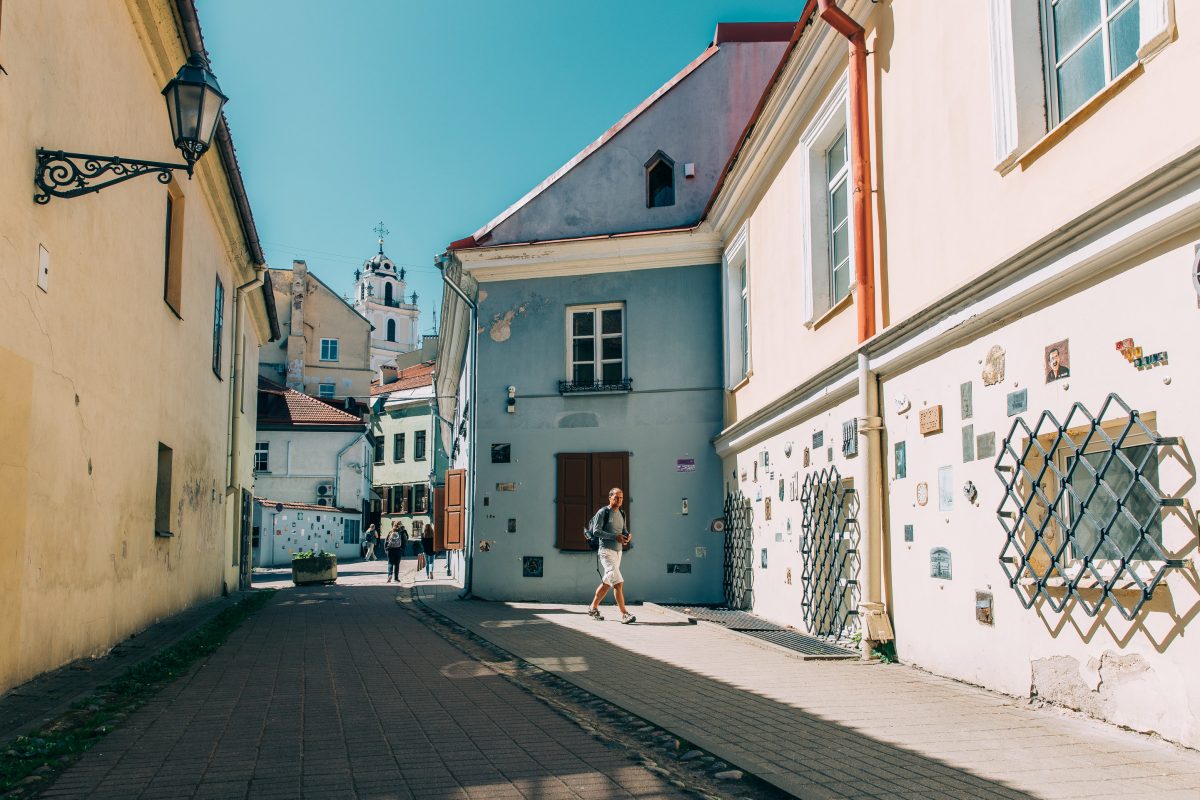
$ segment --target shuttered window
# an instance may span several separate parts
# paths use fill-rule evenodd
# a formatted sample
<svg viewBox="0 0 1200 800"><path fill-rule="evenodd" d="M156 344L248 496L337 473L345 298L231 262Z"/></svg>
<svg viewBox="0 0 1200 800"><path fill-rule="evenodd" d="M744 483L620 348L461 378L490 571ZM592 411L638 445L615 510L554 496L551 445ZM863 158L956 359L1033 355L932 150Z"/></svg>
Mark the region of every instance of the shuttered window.
<svg viewBox="0 0 1200 800"><path fill-rule="evenodd" d="M582 533L593 514L603 505L607 504L608 492L615 487L623 488L625 495L623 509L627 525L632 528L629 520L632 501L629 479L629 454L625 452L607 452L603 453L561 453L557 455L557 527L556 546L559 550L586 551L590 549Z"/></svg>

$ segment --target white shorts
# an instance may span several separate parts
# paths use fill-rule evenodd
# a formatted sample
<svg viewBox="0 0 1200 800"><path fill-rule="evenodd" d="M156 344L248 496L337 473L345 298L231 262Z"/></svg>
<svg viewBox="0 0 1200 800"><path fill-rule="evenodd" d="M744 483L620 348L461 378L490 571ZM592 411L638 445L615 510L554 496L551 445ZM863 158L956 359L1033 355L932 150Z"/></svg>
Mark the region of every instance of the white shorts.
<svg viewBox="0 0 1200 800"><path fill-rule="evenodd" d="M623 576L620 571L620 565L622 557L622 550L613 551L601 548L598 552L599 560L603 574L602 583L612 586L615 586L624 582Z"/></svg>

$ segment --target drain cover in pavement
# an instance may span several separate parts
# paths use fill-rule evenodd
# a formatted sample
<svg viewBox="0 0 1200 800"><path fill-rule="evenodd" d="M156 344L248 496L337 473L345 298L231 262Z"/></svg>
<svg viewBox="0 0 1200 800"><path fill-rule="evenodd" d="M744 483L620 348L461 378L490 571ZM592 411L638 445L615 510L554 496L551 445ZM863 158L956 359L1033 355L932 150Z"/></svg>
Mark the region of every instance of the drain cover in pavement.
<svg viewBox="0 0 1200 800"><path fill-rule="evenodd" d="M676 605L664 606L696 619L719 624L727 628L777 645L805 655L829 658L857 658L858 654L852 650L769 622L747 612L731 609Z"/></svg>

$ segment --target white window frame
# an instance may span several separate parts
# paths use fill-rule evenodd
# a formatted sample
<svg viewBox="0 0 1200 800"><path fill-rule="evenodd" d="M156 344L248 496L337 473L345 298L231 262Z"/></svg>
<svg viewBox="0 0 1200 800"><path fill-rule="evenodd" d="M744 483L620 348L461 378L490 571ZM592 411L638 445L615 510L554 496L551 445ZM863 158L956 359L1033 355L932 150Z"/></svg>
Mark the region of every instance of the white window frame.
<svg viewBox="0 0 1200 800"><path fill-rule="evenodd" d="M989 47L995 170L1003 176L1015 168L1019 159L1051 129L1046 111L1048 102L1041 15L1041 0L988 0ZM1139 0L1139 39L1138 60L1144 64L1155 56L1174 39L1175 25L1174 0Z"/></svg>
<svg viewBox="0 0 1200 800"><path fill-rule="evenodd" d="M318 384L318 397L321 399L335 399L336 395L336 383L323 382Z"/></svg>
<svg viewBox="0 0 1200 800"><path fill-rule="evenodd" d="M254 473L269 473L270 457L269 458L270 442L256 442L254 457Z"/></svg>
<svg viewBox="0 0 1200 800"><path fill-rule="evenodd" d="M832 286L830 258L828 196L829 182L826 171L826 153L839 135L850 130L848 95L848 73L843 73L800 138L800 150L802 173L805 186L801 194L802 260L805 292L804 303L805 325L810 328L827 312L845 298L834 301L831 297ZM851 279L848 284L847 297L855 294L854 266L859 255L854 250L854 220L849 208L851 201L849 191L847 197L848 240L850 245L850 261ZM848 162L854 157L851 151Z"/></svg>
<svg viewBox="0 0 1200 800"><path fill-rule="evenodd" d="M723 254L724 303L725 315L725 386L730 391L752 373L752 338L750 314L750 290L748 224L738 231Z"/></svg>
<svg viewBox="0 0 1200 800"><path fill-rule="evenodd" d="M1109 0L1090 0L1099 6L1100 15L1099 26L1064 54L1056 53L1054 42L1053 6L1065 0L1040 0L1041 25L1043 38L1044 76L1050 129L1055 127L1077 110L1087 104L1090 99L1100 93L1129 69L1137 64L1136 52L1134 61L1120 73L1114 74L1112 62L1110 30L1111 22L1140 0L1121 0L1115 11L1110 12L1108 6ZM1100 35L1104 73L1104 84L1095 94L1081 102L1077 108L1064 115L1061 111L1057 75L1059 67L1095 38ZM1140 15L1140 8L1134 12Z"/></svg>
<svg viewBox="0 0 1200 800"><path fill-rule="evenodd" d="M604 385L602 366L607 363L615 363L615 359L603 359L602 354L602 341L606 335L601 333L601 312L608 310L621 310L621 330L620 334L622 343L620 363L621 367L621 380L628 379L628 339L627 318L624 301L601 304L567 306L565 316L565 375L568 382L574 382L574 368L577 363L592 363L594 367L594 385ZM591 311L595 316L595 324L592 336L595 340L594 358L593 362L575 362L573 358L573 343L575 338L573 330L573 316L578 313ZM611 337L617 334L607 334Z"/></svg>
<svg viewBox="0 0 1200 800"><path fill-rule="evenodd" d="M339 360L340 352L340 340L337 338L322 338L320 341L320 360L335 362Z"/></svg>

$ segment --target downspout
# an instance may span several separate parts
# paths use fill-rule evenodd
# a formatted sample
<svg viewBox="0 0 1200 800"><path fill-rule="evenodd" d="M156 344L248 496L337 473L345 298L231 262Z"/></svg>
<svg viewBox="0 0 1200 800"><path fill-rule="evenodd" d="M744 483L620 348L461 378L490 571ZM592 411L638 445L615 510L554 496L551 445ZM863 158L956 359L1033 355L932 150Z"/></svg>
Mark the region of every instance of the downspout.
<svg viewBox="0 0 1200 800"><path fill-rule="evenodd" d="M863 352L858 352L858 364L859 434L866 436L866 457L860 474L865 493L860 489L860 498L865 498L860 507L862 522L859 552L860 560L860 599L859 618L861 634L862 659L869 659L877 641L869 637L868 616L887 612L882 606L881 582L882 546L882 501L884 480L881 441L883 427L879 404L879 387L877 376L870 370L868 356Z"/></svg>
<svg viewBox="0 0 1200 800"><path fill-rule="evenodd" d="M356 444L360 442L367 434L363 432L349 442L346 446L339 451L335 457L334 470L334 494L333 496L335 508L341 508L339 492L340 492L340 464L343 455ZM366 461L364 458L363 470L367 470Z"/></svg>
<svg viewBox="0 0 1200 800"><path fill-rule="evenodd" d="M873 216L871 200L871 172L868 101L867 51L864 28L839 8L834 0L817 0L821 18L848 40L850 53L849 82L849 97L852 152L853 211L857 299L858 341L863 342L876 334L873 241Z"/></svg>
<svg viewBox="0 0 1200 800"><path fill-rule="evenodd" d="M229 418L227 426L227 476L226 495L232 494L237 490L238 458L239 451L236 445L241 432L241 414L239 400L243 395L243 377L241 367L243 355L243 341L244 335L241 315L239 311L241 297L244 292L260 287L264 284L265 269L259 269L256 274L256 278L239 286L234 290L232 302L233 328L233 357L230 370L229 393Z"/></svg>
<svg viewBox="0 0 1200 800"><path fill-rule="evenodd" d="M467 341L469 352L468 366L470 378L468 409L468 468L467 473L470 484L468 493L470 513L464 543L464 585L458 599L470 599L472 591L474 536L477 482L476 477L476 463L475 430L479 412L477 404L477 320L478 310L476 302L469 298L456 283L452 282L445 273L444 266L448 253L434 260L444 282L470 309L469 333Z"/></svg>

